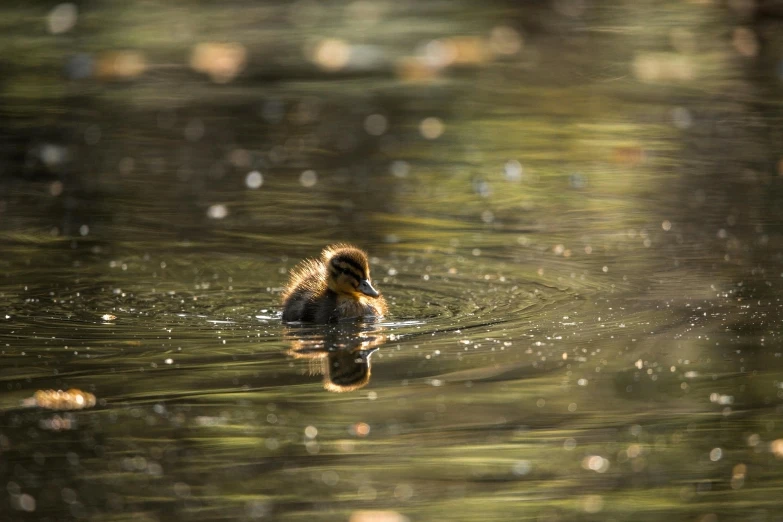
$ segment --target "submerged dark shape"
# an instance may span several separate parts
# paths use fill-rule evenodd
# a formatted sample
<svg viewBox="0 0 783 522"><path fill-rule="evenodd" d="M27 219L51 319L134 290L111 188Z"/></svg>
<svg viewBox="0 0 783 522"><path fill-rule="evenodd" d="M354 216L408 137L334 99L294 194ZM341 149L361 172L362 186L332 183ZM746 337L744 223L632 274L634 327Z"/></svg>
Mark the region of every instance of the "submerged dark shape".
<svg viewBox="0 0 783 522"><path fill-rule="evenodd" d="M386 313L387 307L385 300L371 284L370 271L366 253L358 248L348 244L334 244L323 249L320 259L308 259L303 261L292 270L290 280L282 295L283 314L282 318L284 322L296 321L314 323L329 323L343 319L367 316L381 317Z"/></svg>

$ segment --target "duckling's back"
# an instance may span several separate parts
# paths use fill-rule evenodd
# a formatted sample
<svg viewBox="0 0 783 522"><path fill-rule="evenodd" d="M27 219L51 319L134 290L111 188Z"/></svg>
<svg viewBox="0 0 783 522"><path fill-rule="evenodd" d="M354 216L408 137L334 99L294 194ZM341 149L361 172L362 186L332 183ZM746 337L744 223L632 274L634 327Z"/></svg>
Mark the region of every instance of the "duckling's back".
<svg viewBox="0 0 783 522"><path fill-rule="evenodd" d="M328 289L326 281L326 270L322 262L310 259L304 261L292 270L289 284L282 296L283 304L283 311L282 320L286 322L294 321L324 323L331 321L331 313L336 307L336 295Z"/></svg>
<svg viewBox="0 0 783 522"><path fill-rule="evenodd" d="M320 294L316 294L305 288L292 292L283 302L283 311L282 320L285 322L295 321L317 323L327 323L337 320L336 313L337 307L336 294L328 290Z"/></svg>

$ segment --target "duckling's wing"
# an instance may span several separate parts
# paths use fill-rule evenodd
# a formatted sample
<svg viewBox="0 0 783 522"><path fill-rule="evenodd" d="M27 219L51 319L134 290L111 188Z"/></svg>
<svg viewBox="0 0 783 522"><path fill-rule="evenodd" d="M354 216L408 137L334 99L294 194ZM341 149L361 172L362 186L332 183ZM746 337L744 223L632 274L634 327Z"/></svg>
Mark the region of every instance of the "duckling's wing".
<svg viewBox="0 0 783 522"><path fill-rule="evenodd" d="M289 283L282 294L283 301L288 300L294 294L304 295L311 294L317 294L322 291L326 286L326 269L322 262L312 259L306 259L291 270L290 275Z"/></svg>

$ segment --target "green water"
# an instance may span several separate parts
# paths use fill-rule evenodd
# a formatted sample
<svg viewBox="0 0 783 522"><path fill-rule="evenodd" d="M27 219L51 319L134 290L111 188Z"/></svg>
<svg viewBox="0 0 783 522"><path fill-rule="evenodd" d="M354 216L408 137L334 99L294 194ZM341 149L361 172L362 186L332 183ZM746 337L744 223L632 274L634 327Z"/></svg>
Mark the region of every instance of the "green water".
<svg viewBox="0 0 783 522"><path fill-rule="evenodd" d="M783 186L776 18L755 24L741 9L696 2L649 3L365 2L235 4L232 9L168 4L95 2L80 7L77 27L56 36L44 31L51 6L3 7L4 80L0 85L0 113L4 118L0 196L0 520L217 520L486 521L497 520L777 520L783 510L783 302ZM279 301L289 268L341 240L368 250L374 283L390 304L390 315L377 323L323 327L282 325ZM399 72L399 61L435 38L450 38L469 49L499 26L516 28L522 43L516 52L457 63L417 80ZM224 84L188 69L189 49L201 41L240 41L249 54L244 70ZM97 64L106 50L143 52L147 70L134 78L68 77L62 68L80 52ZM323 71L303 57L326 36L366 46L371 58L340 72ZM30 406L35 391L71 388L95 394L96 407L66 412ZM735 27L750 27L765 37L763 50L752 56Z"/></svg>

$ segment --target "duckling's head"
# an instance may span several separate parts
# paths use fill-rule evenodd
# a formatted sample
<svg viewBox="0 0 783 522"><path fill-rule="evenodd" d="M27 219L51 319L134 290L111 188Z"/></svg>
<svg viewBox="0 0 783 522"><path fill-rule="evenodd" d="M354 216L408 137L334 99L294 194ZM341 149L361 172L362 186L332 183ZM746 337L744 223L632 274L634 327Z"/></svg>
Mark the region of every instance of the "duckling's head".
<svg viewBox="0 0 783 522"><path fill-rule="evenodd" d="M356 297L363 296L378 297L379 293L371 284L369 264L365 252L355 247L345 244L337 244L325 248L322 254L323 260L327 270L327 282L329 289L338 294Z"/></svg>

